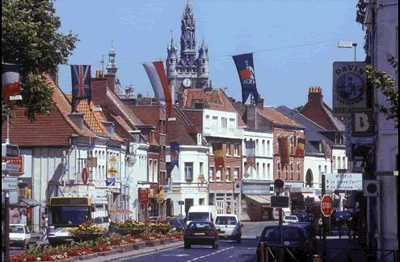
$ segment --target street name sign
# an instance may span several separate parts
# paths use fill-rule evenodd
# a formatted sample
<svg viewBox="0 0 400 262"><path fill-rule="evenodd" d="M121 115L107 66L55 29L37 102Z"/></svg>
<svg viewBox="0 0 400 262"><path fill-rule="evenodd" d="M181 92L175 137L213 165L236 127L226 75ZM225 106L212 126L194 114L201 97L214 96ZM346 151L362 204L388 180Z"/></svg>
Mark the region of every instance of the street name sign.
<svg viewBox="0 0 400 262"><path fill-rule="evenodd" d="M289 198L285 196L271 196L271 207L274 208L282 208L289 207Z"/></svg>
<svg viewBox="0 0 400 262"><path fill-rule="evenodd" d="M362 173L341 173L337 174L326 174L326 190L352 190L361 191L363 190L363 186Z"/></svg>
<svg viewBox="0 0 400 262"><path fill-rule="evenodd" d="M334 208L333 209L332 201L333 203L331 196L329 195L324 195L321 201L321 211L325 217L330 217L332 213Z"/></svg>
<svg viewBox="0 0 400 262"><path fill-rule="evenodd" d="M2 180L2 190L17 190L17 179L19 178L13 177L3 177Z"/></svg>

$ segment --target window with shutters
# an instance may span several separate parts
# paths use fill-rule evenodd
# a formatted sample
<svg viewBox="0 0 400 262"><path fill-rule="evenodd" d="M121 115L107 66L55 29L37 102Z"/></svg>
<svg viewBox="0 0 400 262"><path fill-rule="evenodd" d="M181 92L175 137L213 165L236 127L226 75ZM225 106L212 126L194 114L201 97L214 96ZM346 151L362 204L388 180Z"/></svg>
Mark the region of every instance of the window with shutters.
<svg viewBox="0 0 400 262"><path fill-rule="evenodd" d="M231 181L231 169L230 168L226 168L226 181Z"/></svg>

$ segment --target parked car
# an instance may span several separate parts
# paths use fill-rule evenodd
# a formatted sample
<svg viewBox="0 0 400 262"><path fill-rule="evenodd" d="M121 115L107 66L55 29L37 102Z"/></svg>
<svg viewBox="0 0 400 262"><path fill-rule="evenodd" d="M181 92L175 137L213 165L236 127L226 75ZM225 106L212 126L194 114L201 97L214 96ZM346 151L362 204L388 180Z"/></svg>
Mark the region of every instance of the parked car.
<svg viewBox="0 0 400 262"><path fill-rule="evenodd" d="M295 217L296 215L300 223L301 222L305 222L305 216L301 213L297 213L296 212Z"/></svg>
<svg viewBox="0 0 400 262"><path fill-rule="evenodd" d="M31 235L29 230L27 226L23 224L10 224L10 230L9 237L10 245L17 246L19 246L23 248L28 248L31 239Z"/></svg>
<svg viewBox="0 0 400 262"><path fill-rule="evenodd" d="M226 239L235 240L239 243L241 242L242 232L241 228L243 227L243 224L241 224L236 215L230 214L220 214L216 216L215 228L216 227L217 229L219 234L219 238L222 239Z"/></svg>
<svg viewBox="0 0 400 262"><path fill-rule="evenodd" d="M199 222L195 221L190 223L184 233L184 248L191 248L191 245L211 245L213 249L217 249L219 245L219 237L218 232L214 224L210 222Z"/></svg>
<svg viewBox="0 0 400 262"><path fill-rule="evenodd" d="M174 230L178 230L178 231L182 230L186 230L184 229L186 228L183 221L179 219L175 218L170 218L172 219L168 219L164 221L167 222L173 227L170 229Z"/></svg>
<svg viewBox="0 0 400 262"><path fill-rule="evenodd" d="M334 212L331 216L331 220L333 225L343 225L347 224L348 221L352 220L354 214L348 211L336 211L338 212Z"/></svg>
<svg viewBox="0 0 400 262"><path fill-rule="evenodd" d="M299 226L287 225L283 225L283 245L287 246L291 254L298 260L303 261L307 261L312 258L313 254L315 253L312 241L306 236L305 231ZM275 226L266 226L260 236L256 250L257 261L261 261L261 245L269 247L272 253L276 258L280 251L273 247L279 246L280 242L280 229L277 225ZM285 251L285 261L297 261L292 258L289 252ZM264 253L272 259L270 252Z"/></svg>
<svg viewBox="0 0 400 262"><path fill-rule="evenodd" d="M298 217L294 215L289 215L291 216L285 216L283 220L283 222L288 223L298 223L299 221Z"/></svg>
<svg viewBox="0 0 400 262"><path fill-rule="evenodd" d="M314 226L312 226L310 222L300 222L298 223L290 223L287 225L293 226L300 227L303 231L305 235L312 243L315 248L317 245L317 239L316 230Z"/></svg>

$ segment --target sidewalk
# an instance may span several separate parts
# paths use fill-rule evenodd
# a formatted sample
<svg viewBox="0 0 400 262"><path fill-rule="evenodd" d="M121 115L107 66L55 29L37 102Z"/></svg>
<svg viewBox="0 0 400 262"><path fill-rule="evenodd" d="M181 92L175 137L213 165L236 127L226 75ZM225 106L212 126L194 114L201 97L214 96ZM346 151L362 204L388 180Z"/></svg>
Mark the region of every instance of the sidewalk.
<svg viewBox="0 0 400 262"><path fill-rule="evenodd" d="M358 239L351 239L347 236L342 236L342 239L339 239L339 236L327 236L326 243L326 262L335 261L367 261L366 259L367 257L363 249L362 245L360 245ZM318 238L317 242L318 252L322 258L323 252L323 240Z"/></svg>

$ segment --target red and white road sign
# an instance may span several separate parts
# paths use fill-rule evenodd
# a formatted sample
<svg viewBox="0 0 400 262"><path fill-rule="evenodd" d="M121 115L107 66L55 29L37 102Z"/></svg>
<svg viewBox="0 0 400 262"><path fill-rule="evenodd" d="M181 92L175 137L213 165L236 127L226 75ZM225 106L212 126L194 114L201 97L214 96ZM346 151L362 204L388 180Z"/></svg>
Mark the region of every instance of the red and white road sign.
<svg viewBox="0 0 400 262"><path fill-rule="evenodd" d="M87 168L83 168L82 171L82 175L81 173L82 177L82 180L85 185L87 184L88 178L88 173Z"/></svg>
<svg viewBox="0 0 400 262"><path fill-rule="evenodd" d="M321 201L321 211L325 217L330 217L332 213L334 208L333 207L333 201L330 195L324 195Z"/></svg>

